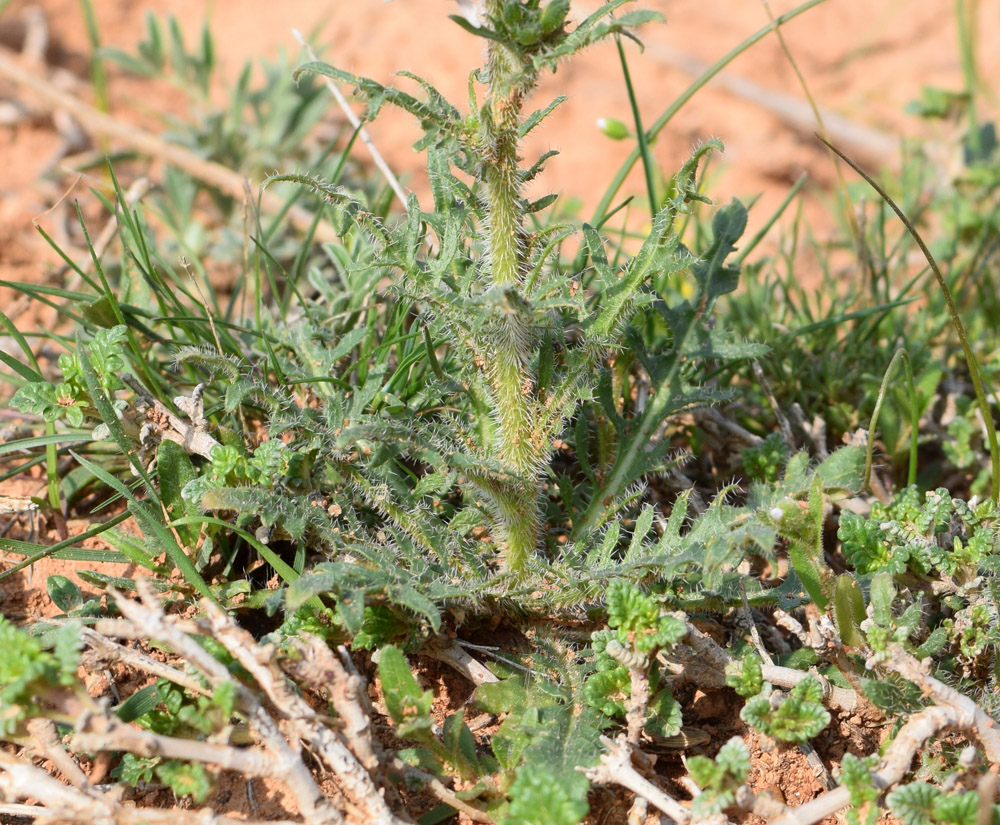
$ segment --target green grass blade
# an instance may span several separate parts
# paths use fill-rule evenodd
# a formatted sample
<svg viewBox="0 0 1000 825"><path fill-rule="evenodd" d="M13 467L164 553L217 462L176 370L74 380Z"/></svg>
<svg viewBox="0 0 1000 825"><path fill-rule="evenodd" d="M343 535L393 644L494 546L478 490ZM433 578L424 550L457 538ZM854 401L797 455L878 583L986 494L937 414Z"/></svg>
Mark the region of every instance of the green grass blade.
<svg viewBox="0 0 1000 825"><path fill-rule="evenodd" d="M63 444L75 444L89 442L94 440L91 434L77 434L56 433L38 436L8 442L0 443L0 455L46 446L52 444L58 445Z"/></svg>
<svg viewBox="0 0 1000 825"><path fill-rule="evenodd" d="M884 375L870 421L866 449L864 487L869 489L872 470L875 434L878 420L889 386L889 382L897 363L902 362L905 370L905 387L910 408L911 424L908 476L908 485L915 484L917 472L917 441L919 425L919 409L911 363L906 348L899 348L894 354Z"/></svg>
<svg viewBox="0 0 1000 825"><path fill-rule="evenodd" d="M716 75L737 57L773 31L773 27L770 23L739 44L714 63L681 94L673 102L646 132L646 141L652 141L690 99ZM632 169L641 156L641 149L637 147L629 155L612 180L596 209L590 223L595 226L600 225L603 217ZM778 25L785 23L825 1L826 0L809 0L777 18Z"/></svg>
<svg viewBox="0 0 1000 825"><path fill-rule="evenodd" d="M992 415L987 399L982 373L969 343L965 327L947 282L933 255L910 220L883 188L870 176L840 150L818 135L820 140L865 180L889 206L905 226L931 267L947 305L952 324L958 335L986 428L991 457L992 491L994 501L1000 501L1000 448Z"/></svg>
<svg viewBox="0 0 1000 825"><path fill-rule="evenodd" d="M155 541L160 551L164 552L191 587L203 597L219 605L217 599L191 560L177 542L173 534L166 526L159 511L151 508L148 502L141 501L118 479L94 463L74 453L74 458L106 485L113 489L128 500L130 513L134 515L142 530L150 539Z"/></svg>
<svg viewBox="0 0 1000 825"><path fill-rule="evenodd" d="M17 564L0 572L0 581L45 558L64 550L72 549L75 544L99 535L105 531L127 520L131 515L127 513L122 513L79 534L47 547L37 545L38 551ZM13 540L0 538L0 548L5 548Z"/></svg>
<svg viewBox="0 0 1000 825"><path fill-rule="evenodd" d="M638 144L637 148L641 158L649 203L650 215L655 215L659 210L659 204L656 196L653 173L655 164L649 150L649 142L641 120L641 116L624 49L620 37L616 35L615 40L635 127Z"/></svg>

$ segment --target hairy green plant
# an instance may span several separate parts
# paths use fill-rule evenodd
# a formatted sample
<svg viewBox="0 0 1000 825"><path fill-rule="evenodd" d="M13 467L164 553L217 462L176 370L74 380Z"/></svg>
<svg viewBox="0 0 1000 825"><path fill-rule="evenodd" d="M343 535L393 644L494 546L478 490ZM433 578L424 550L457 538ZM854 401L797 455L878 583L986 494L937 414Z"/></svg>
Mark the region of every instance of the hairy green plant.
<svg viewBox="0 0 1000 825"><path fill-rule="evenodd" d="M714 759L699 755L692 756L688 761L688 767L692 777L702 792L696 796L692 808L693 815L699 819L716 816L735 802L737 790L746 782L751 765L749 752L745 743L737 737L724 744Z"/></svg>
<svg viewBox="0 0 1000 825"><path fill-rule="evenodd" d="M699 678L691 659L712 659L711 691L726 681L746 700L741 718L766 737L803 744L829 723L830 684L853 686L886 712L903 716L924 707L923 687L881 670L897 644L994 713L998 710L996 507L912 487L864 517L859 494L873 451L850 445L814 461L787 429L733 455L709 455L697 408L734 400L747 427L769 433L771 389L744 376L747 361L759 361L783 401L829 412L834 441L856 427L864 403L873 402L885 449L913 481L937 470L915 447L942 380L955 363L939 351L944 301L922 313L912 342L897 308L911 302L921 280L907 270L908 241L889 242L881 219L863 237L871 303L833 291L817 304L800 283L759 279L740 295L736 287L761 236L743 241L748 210L736 200L708 214L701 173L718 142L705 143L670 177L656 167L649 143L683 101L645 128L624 50L633 28L657 17L614 0L573 25L567 0L485 0L479 22L456 21L486 45L485 65L470 78L468 106L461 109L413 74L413 94L314 61L297 70L355 87L370 120L387 104L414 114L422 128L432 198L393 215L368 183L351 187L343 156L301 155L293 145L322 114L314 85L292 94L279 68L259 93L241 76L229 112L211 108L215 48L208 34L190 51L177 24L151 24L137 56L98 52L135 72L174 78L204 107L202 120L178 130L205 154L243 169L306 163L307 171L274 173L264 187L298 184L289 200L310 198L334 239L323 245L255 217L253 246L226 306L204 292L204 272L177 266L140 205L128 208L113 173L122 252L71 266L80 288L25 287L26 293L58 305L77 334L44 333L62 351L56 376L39 364L28 339L0 316L27 363L0 352L16 392L12 403L47 433L0 447L0 455L18 454L11 475L46 461L51 503L120 498L128 512L52 548L0 537L0 546L26 557L3 578L44 555L129 562L154 578L148 591L133 577L83 570L83 583L183 604L206 598L194 630L212 656L185 655L216 680L210 692L179 670L117 707L117 718L174 741L224 739L259 711L258 688L274 707L298 698L285 674L334 704L360 685L329 698L332 644L370 652L397 743L356 772L384 784L399 775L440 795L426 822L465 806L477 820L572 825L587 816L591 776L613 753L601 737L625 725L629 748L681 731L682 682ZM611 37L618 45L652 215L644 236L610 228L615 180L590 224L559 223L572 211L524 194L551 155L523 162L523 139L560 104L527 108L541 77L581 49ZM76 665L74 623L33 640L0 623L4 736L19 743L53 696L65 696ZM499 722L485 735L454 711L443 719L405 657L501 624L526 650L489 650L499 682L480 685L470 702ZM745 745L731 740L713 758L691 755L695 818L716 817L746 803L749 762ZM774 677L731 631L734 617L768 621L775 607L785 610L780 632L812 618L825 641L781 653ZM124 756L115 774L125 782L158 781L203 800L215 770L192 760L135 754ZM183 250L210 252L193 207L199 186L174 170L152 204ZM970 474L983 468L974 409L959 391L944 457ZM842 760L852 823L870 825L879 810L869 759ZM59 575L47 587L65 622L94 623L113 608ZM947 793L924 804L902 785L897 807L915 822L965 821ZM235 631L215 604L266 632L260 643ZM694 618L718 618L726 643L700 637ZM71 544L100 532L112 549L100 557ZM993 163L988 133L980 132L975 163ZM329 738L357 748L364 724ZM790 674L780 668L815 666L831 681ZM906 366L902 390L884 367ZM134 515L141 537L114 527ZM719 481L742 467L746 485ZM58 450L74 463L61 475ZM301 676L319 660L319 680ZM919 180L904 188L918 204ZM268 135L247 137L249 121ZM839 517L839 548L829 527Z"/></svg>
<svg viewBox="0 0 1000 825"><path fill-rule="evenodd" d="M983 821L984 816L994 822L1000 815L1000 807L992 803L986 811L982 810L980 794L973 790L957 791L948 793L933 785L923 782L914 782L899 787L888 794L886 800L890 810L905 825L971 825Z"/></svg>
<svg viewBox="0 0 1000 825"><path fill-rule="evenodd" d="M663 613L660 604L631 584L619 580L612 583L607 594L608 625L611 630L596 631L591 637L597 671L586 683L584 693L587 703L611 718L624 718L630 700L632 672L640 672L649 683L649 693L643 726L646 731L659 737L670 737L681 731L681 709L663 678L656 661L656 654L677 642L686 632L684 621L677 616Z"/></svg>

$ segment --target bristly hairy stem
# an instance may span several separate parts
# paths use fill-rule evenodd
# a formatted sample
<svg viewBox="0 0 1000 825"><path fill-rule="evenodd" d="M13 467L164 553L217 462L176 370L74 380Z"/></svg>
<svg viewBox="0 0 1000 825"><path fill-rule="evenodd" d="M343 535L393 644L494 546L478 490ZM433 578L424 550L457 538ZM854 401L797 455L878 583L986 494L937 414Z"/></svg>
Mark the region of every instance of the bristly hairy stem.
<svg viewBox="0 0 1000 825"><path fill-rule="evenodd" d="M483 157L482 178L486 188L487 214L488 273L492 288L498 291L517 290L525 274L521 187L522 173L518 163L519 131L523 101L538 77L535 70L521 61L503 42L489 41L487 63L488 100L484 112L482 129ZM490 333L494 358L488 369L500 438L499 457L517 474L531 479L536 475L540 458L531 438L535 381L532 365L532 333L529 313L504 312ZM511 512L504 520L505 566L512 572L520 571L537 544L539 528L537 493L530 484L525 491L512 491ZM485 0L486 14L500 18L505 0Z"/></svg>

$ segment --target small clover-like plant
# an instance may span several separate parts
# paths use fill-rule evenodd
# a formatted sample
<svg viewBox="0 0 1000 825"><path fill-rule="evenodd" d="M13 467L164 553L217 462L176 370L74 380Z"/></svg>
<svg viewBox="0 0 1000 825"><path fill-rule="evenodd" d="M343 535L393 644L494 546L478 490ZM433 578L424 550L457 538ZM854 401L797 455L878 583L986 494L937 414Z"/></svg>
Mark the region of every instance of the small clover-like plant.
<svg viewBox="0 0 1000 825"><path fill-rule="evenodd" d="M751 765L749 752L745 743L735 736L724 745L714 759L698 755L691 756L686 760L687 767L695 783L701 788L701 793L693 800L692 813L696 820L700 821L716 816L735 802L737 790L746 782Z"/></svg>
<svg viewBox="0 0 1000 825"><path fill-rule="evenodd" d="M651 597L629 582L618 580L609 585L607 596L608 626L616 631L616 640L623 648L632 650L644 656L649 656L657 650L670 646L681 639L686 631L685 622L676 616L664 613L661 606Z"/></svg>
<svg viewBox="0 0 1000 825"><path fill-rule="evenodd" d="M898 575L905 573L928 580L943 576L973 577L982 565L997 566L996 556L1000 555L1000 515L993 500L968 503L942 488L921 494L915 486L903 490L888 506L876 501L868 518L847 512L841 515L839 534L843 553L861 574L885 571Z"/></svg>
<svg viewBox="0 0 1000 825"><path fill-rule="evenodd" d="M765 686L770 687L763 679L760 659L754 655L748 655L739 660L734 660L727 665L726 674L726 684L737 692L741 697L748 698L758 695L764 690Z"/></svg>
<svg viewBox="0 0 1000 825"><path fill-rule="evenodd" d="M650 696L644 728L650 733L660 736L672 736L681 729L680 707L667 686L661 682L656 653L677 643L686 633L686 623L676 616L665 613L660 604L633 584L617 579L607 588L608 629L592 633L592 643L598 672L589 678L583 691L589 705L612 717L620 718L625 716L634 673L638 672L649 677Z"/></svg>
<svg viewBox="0 0 1000 825"><path fill-rule="evenodd" d="M841 760L842 785L848 789L850 796L850 807L847 812L848 825L874 825L880 814L880 809L876 803L880 794L872 779L870 771L874 759L870 757L863 759L847 752Z"/></svg>
<svg viewBox="0 0 1000 825"><path fill-rule="evenodd" d="M741 718L754 728L767 736L782 742L802 743L814 737L829 724L831 716L822 703L823 695L822 685L814 677L807 677L798 683L786 694L775 690L769 682L762 679L759 660L751 655L729 669L727 683L748 699L741 713ZM756 695L750 693L757 687Z"/></svg>
<svg viewBox="0 0 1000 825"><path fill-rule="evenodd" d="M995 821L1000 811L1000 806L991 805L989 811L980 811L980 794L973 790L960 791L948 793L933 785L923 782L914 782L898 787L885 797L890 810L904 825L973 825L985 821ZM983 814L988 815L984 821Z"/></svg>
<svg viewBox="0 0 1000 825"><path fill-rule="evenodd" d="M54 383L45 381L30 382L18 389L9 404L23 412L39 415L50 424L63 418L73 427L82 427L86 418L97 416L96 407L88 389L79 351L61 354L57 361L63 380ZM124 354L127 332L126 327L120 325L105 329L99 329L86 347L90 363L100 388L108 393L123 386L119 376L127 368Z"/></svg>

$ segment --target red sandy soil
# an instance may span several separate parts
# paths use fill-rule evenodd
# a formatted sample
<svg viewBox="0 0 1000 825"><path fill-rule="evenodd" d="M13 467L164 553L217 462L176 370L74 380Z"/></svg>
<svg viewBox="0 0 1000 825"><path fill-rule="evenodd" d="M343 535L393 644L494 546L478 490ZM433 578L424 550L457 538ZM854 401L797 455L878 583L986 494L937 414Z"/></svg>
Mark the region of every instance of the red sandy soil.
<svg viewBox="0 0 1000 825"><path fill-rule="evenodd" d="M459 9L453 0L286 0L281 3L229 0L213 3L196 0L93 0L103 43L129 50L143 34L145 12L177 15L192 40L206 18L216 34L224 75L233 80L246 59L272 55L279 49L299 54L290 29L321 32L313 40L328 61L387 83L397 70L421 73L452 100L466 101L467 75L482 57L479 43L445 18ZM926 84L958 90L962 81L952 5L936 0L829 0L784 26L782 31L819 106L863 129L858 138L841 142L871 169L896 169L899 139L928 135L933 128L902 111ZM677 168L693 146L710 137L721 137L727 148L709 189L716 201L762 196L753 211L750 233L765 220L804 170L822 192L833 180L831 160L811 135L815 127L793 69L772 34L728 66L725 79L698 93L678 114L653 147L665 171ZM580 198L588 215L633 144L609 140L594 125L599 116L632 122L615 48L604 43L563 66L543 83L536 98L540 106L559 93L569 98L528 143L526 158L553 147L561 152L534 186L533 195L553 191ZM643 29L644 53L627 44L631 71L645 122L649 125L693 80L681 64L709 65L768 22L765 4L751 0L651 0L643 5L662 11L667 21ZM58 140L45 121L2 131L0 226L6 249L0 250L0 277L39 279L45 276L38 264L55 260L30 226L32 217L44 224L51 197L41 197L37 181ZM77 0L46 0L39 5L49 23L61 63L78 75L77 93L89 98L85 77L88 43ZM181 96L111 72L111 99L115 117L155 128L155 112L184 106ZM419 193L426 194L420 172L421 158L410 148L418 133L408 115L392 112L371 127L372 138L394 168ZM996 77L1000 65L1000 15L991 1L980 12L980 69L982 78ZM832 224L826 206L807 198L807 214L820 235ZM28 3L17 0L2 15L9 25L24 15ZM643 204L642 178L636 171L625 188ZM64 173L50 190L64 193L74 181ZM794 7L790 0L770 4L775 15ZM739 94L729 90L734 80L754 87ZM5 84L0 93L15 96L23 93ZM772 109L792 106L791 114L777 115ZM766 103L746 100L747 94L760 94ZM587 0L580 9L597 8L595 0ZM71 195L87 198L79 184Z"/></svg>

